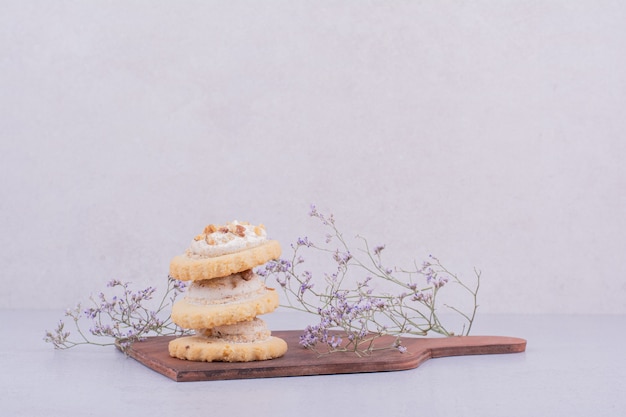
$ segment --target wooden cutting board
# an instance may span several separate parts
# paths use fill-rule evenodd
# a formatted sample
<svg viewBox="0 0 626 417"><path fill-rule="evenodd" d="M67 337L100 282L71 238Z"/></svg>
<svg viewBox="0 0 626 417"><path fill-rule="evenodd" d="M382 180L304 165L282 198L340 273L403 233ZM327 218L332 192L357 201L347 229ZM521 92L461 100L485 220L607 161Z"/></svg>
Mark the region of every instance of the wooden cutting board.
<svg viewBox="0 0 626 417"><path fill-rule="evenodd" d="M512 353L525 352L526 340L512 337L492 336L462 336L442 338L403 338L402 343L407 349L407 353L401 353L395 349L375 351L369 355L360 357L353 353L334 353L321 356L310 350L301 347L298 343L302 331L273 331L272 335L282 338L288 343L289 349L283 357L274 360L241 363L205 362L194 362L171 358L168 352L168 343L174 337L166 336L151 337L141 342L134 343L128 352L129 356L153 370L179 382L301 376L409 370L417 367L428 359L451 356ZM393 339L380 341L389 344Z"/></svg>

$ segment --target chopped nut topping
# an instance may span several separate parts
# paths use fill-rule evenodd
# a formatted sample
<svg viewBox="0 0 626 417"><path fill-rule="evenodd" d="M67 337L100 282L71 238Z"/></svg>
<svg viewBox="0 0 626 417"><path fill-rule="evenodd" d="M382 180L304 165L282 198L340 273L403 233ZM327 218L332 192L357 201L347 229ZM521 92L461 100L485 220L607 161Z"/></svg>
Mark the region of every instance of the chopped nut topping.
<svg viewBox="0 0 626 417"><path fill-rule="evenodd" d="M235 234L241 237L245 237L245 227L241 225L237 225L235 229Z"/></svg>
<svg viewBox="0 0 626 417"><path fill-rule="evenodd" d="M254 272L250 269L251 270L248 270L241 272L240 276L246 281L247 281L251 280L254 276Z"/></svg>
<svg viewBox="0 0 626 417"><path fill-rule="evenodd" d="M256 235L260 236L263 232L264 229L265 231L265 226L263 224L259 224L261 225L255 226L254 231Z"/></svg>
<svg viewBox="0 0 626 417"><path fill-rule="evenodd" d="M219 228L218 231L222 233L227 233L229 232L229 228L227 226L223 226Z"/></svg>
<svg viewBox="0 0 626 417"><path fill-rule="evenodd" d="M216 241L208 235L206 235L205 240L208 245L215 245L216 243Z"/></svg>
<svg viewBox="0 0 626 417"><path fill-rule="evenodd" d="M203 233L205 234L209 234L215 232L217 229L215 225L213 224L208 224L210 225L206 226Z"/></svg>
<svg viewBox="0 0 626 417"><path fill-rule="evenodd" d="M200 234L194 237L195 242L196 241L202 240L204 237L204 235Z"/></svg>

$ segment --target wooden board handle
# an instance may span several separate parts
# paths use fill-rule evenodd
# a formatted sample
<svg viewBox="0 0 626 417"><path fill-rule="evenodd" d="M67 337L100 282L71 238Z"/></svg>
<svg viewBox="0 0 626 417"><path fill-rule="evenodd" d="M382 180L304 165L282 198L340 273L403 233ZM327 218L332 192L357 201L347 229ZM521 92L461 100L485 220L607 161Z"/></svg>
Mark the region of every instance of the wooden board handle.
<svg viewBox="0 0 626 417"><path fill-rule="evenodd" d="M419 339L415 339L413 346L420 349L430 349L430 358L437 358L451 356L478 355L487 354L519 353L525 351L527 342L523 339L513 337L495 336L459 336L455 337L429 338Z"/></svg>

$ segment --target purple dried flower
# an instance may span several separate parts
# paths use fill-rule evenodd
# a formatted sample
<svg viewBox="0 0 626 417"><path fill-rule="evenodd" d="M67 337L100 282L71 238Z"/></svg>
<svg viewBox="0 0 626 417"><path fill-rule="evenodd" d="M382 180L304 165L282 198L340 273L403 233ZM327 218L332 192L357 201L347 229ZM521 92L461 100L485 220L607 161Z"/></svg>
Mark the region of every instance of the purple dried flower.
<svg viewBox="0 0 626 417"><path fill-rule="evenodd" d="M268 262L261 268L257 269L257 274L261 276L266 277L272 274L281 274L289 271L292 267L291 262L285 259L280 259L276 260L272 260Z"/></svg>
<svg viewBox="0 0 626 417"><path fill-rule="evenodd" d="M352 259L352 255L348 252L341 252L338 250L336 250L333 256L333 259L341 266L346 266L348 262Z"/></svg>
<svg viewBox="0 0 626 417"><path fill-rule="evenodd" d="M186 289L187 285L187 283L186 282L174 279L172 279L173 285L173 289L178 290L176 291L182 292Z"/></svg>
<svg viewBox="0 0 626 417"><path fill-rule="evenodd" d="M342 338L338 336L333 335L327 342L327 343L331 348L335 349L339 347L340 346L342 342Z"/></svg>
<svg viewBox="0 0 626 417"><path fill-rule="evenodd" d="M171 305L166 302L168 299L173 302L177 292L184 290L184 283L169 278L167 290L157 309L148 309L143 305L153 298L157 289L151 286L134 292L129 289L129 283L123 283L118 280L112 280L106 285L111 288L120 287L123 295L119 295L120 288L116 288L117 294L113 294L110 298L102 292L90 297L93 306L83 309L78 305L73 309L68 309L65 314L73 319L81 340L77 341L71 340L69 331L63 331L63 321L59 325L54 332L46 332L45 342L53 343L55 348L66 349L83 344L109 345L114 343L97 343L91 340L87 335L98 337L112 338L124 351L131 341L144 339L146 335L153 332L160 335L180 334L184 333L168 319L164 321L158 317L159 313ZM82 331L79 320L82 316L92 321L87 333Z"/></svg>
<svg viewBox="0 0 626 417"><path fill-rule="evenodd" d="M313 243L309 241L308 237L305 236L304 238L298 238L297 241L297 245L300 246L304 246L309 247L313 246Z"/></svg>
<svg viewBox="0 0 626 417"><path fill-rule="evenodd" d="M318 211L315 205L311 204L309 214L309 216L314 217L316 217L320 219L324 225L328 226L330 225L334 225L334 218L333 214L328 215L328 217L325 216Z"/></svg>
<svg viewBox="0 0 626 417"><path fill-rule="evenodd" d="M120 340L119 343L119 345L122 351L127 351L125 350L129 349L132 344L132 341L128 340Z"/></svg>
<svg viewBox="0 0 626 417"><path fill-rule="evenodd" d="M94 319L99 312L99 310L92 308L88 308L90 309L87 309L83 312L85 317L90 319Z"/></svg>
<svg viewBox="0 0 626 417"><path fill-rule="evenodd" d="M302 275L303 280L300 286L299 293L300 297L301 295L302 297L307 290L312 288L314 284L311 283L312 275L309 271L304 271Z"/></svg>
<svg viewBox="0 0 626 417"><path fill-rule="evenodd" d="M358 282L357 284L357 288L359 288L368 287L369 283L372 279L372 277L371 276L367 276L362 282Z"/></svg>
<svg viewBox="0 0 626 417"><path fill-rule="evenodd" d="M421 303L429 304L432 300L433 295L432 292L428 291L427 292L423 291L418 291L412 296L411 300L414 301L423 302Z"/></svg>
<svg viewBox="0 0 626 417"><path fill-rule="evenodd" d="M438 276L438 274L432 270L430 270L426 278L427 283L434 286L434 287L438 289L445 285L448 281L448 277L442 277Z"/></svg>
<svg viewBox="0 0 626 417"><path fill-rule="evenodd" d="M380 246L376 246L373 250L373 253L377 256L379 256L382 250L385 249L385 245L378 245Z"/></svg>
<svg viewBox="0 0 626 417"><path fill-rule="evenodd" d="M299 343L301 346L309 348L315 346L319 341L319 335L324 332L318 326L314 326L309 325L305 329L304 333L299 337Z"/></svg>

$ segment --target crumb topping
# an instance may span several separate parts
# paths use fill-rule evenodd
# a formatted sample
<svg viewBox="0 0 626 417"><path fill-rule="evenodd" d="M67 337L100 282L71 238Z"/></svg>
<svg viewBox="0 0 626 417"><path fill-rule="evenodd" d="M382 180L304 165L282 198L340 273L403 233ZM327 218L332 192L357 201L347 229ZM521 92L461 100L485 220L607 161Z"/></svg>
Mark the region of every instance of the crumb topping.
<svg viewBox="0 0 626 417"><path fill-rule="evenodd" d="M201 234L196 235L186 253L191 257L212 257L235 252L260 245L266 240L266 232L264 224L252 225L248 222L233 221L225 224L210 224L206 226Z"/></svg>

